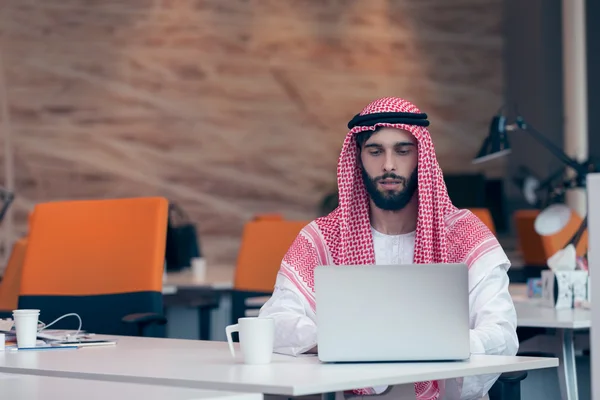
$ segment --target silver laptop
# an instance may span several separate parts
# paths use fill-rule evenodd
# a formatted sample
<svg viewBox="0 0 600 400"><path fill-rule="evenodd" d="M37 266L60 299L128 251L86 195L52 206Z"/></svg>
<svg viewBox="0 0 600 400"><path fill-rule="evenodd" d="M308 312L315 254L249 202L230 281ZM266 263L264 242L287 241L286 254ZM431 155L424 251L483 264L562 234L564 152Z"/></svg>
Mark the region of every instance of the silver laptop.
<svg viewBox="0 0 600 400"><path fill-rule="evenodd" d="M466 264L421 264L411 265L319 266L314 271L318 335L318 356L322 362L433 361L467 360L470 355L469 324L468 271Z"/></svg>

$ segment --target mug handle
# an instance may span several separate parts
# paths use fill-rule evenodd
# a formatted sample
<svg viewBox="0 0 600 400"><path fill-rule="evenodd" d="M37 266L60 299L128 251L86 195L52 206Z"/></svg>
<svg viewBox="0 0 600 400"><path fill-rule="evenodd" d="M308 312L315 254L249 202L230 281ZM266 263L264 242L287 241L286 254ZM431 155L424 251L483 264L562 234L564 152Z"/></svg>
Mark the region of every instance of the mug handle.
<svg viewBox="0 0 600 400"><path fill-rule="evenodd" d="M230 325L225 328L226 332L227 339L229 347L232 357L235 357L235 349L234 351L232 336L231 336L233 332L239 332L239 324L233 324L235 325Z"/></svg>

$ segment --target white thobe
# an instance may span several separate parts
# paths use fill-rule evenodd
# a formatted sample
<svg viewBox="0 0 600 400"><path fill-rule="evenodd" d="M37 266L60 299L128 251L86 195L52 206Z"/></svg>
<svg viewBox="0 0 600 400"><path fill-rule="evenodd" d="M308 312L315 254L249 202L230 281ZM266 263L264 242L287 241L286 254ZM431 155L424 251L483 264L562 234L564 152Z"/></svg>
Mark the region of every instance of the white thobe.
<svg viewBox="0 0 600 400"><path fill-rule="evenodd" d="M506 355L516 355L518 348L518 339L516 333L516 312L508 289L509 281L507 273L510 262L500 247L477 260L469 269L470 339L471 354ZM260 317L272 317L275 321L275 335L274 352L296 356L313 348L317 343L316 315L303 295L291 281L279 272L276 281L273 294L260 310ZM413 264L415 232L402 235L385 235L372 229L376 264L385 265ZM486 394L497 379L499 374L472 376L446 381L446 386L452 385L459 390L460 395L447 393L446 398L466 400L479 399ZM377 386L376 391L380 392L383 388Z"/></svg>

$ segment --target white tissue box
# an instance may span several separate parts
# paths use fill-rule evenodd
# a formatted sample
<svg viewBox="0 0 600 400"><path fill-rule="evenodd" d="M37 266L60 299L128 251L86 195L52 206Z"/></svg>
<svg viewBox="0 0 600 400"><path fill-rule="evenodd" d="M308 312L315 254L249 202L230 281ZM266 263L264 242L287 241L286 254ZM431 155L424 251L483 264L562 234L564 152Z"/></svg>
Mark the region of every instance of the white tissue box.
<svg viewBox="0 0 600 400"><path fill-rule="evenodd" d="M579 307L582 303L586 302L588 297L587 289L588 277L588 272L583 270L565 271L560 271L544 270L542 273L542 305L548 307L559 309L566 309L575 307Z"/></svg>
<svg viewBox="0 0 600 400"><path fill-rule="evenodd" d="M588 307L591 302L591 278L590 280L588 276L587 291L587 299Z"/></svg>
<svg viewBox="0 0 600 400"><path fill-rule="evenodd" d="M588 291L589 275L588 271L580 270L571 271L571 282L573 293L573 300L575 308L579 308L583 306L588 301Z"/></svg>

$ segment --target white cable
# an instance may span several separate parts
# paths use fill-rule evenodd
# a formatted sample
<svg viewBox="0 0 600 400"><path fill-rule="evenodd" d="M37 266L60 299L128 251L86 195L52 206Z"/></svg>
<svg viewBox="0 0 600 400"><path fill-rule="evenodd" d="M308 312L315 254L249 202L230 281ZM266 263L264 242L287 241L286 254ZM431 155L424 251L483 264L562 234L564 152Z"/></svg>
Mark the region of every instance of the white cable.
<svg viewBox="0 0 600 400"><path fill-rule="evenodd" d="M74 333L75 337L81 331L82 325L82 320L80 316L76 313L68 313L56 319L47 325L41 321L40 322L42 326L38 329L38 333L46 329L62 319L71 316L75 316L78 318L79 322L79 326L75 334Z"/></svg>

